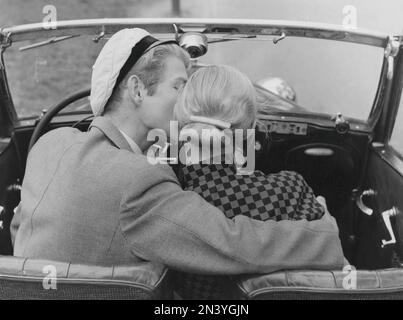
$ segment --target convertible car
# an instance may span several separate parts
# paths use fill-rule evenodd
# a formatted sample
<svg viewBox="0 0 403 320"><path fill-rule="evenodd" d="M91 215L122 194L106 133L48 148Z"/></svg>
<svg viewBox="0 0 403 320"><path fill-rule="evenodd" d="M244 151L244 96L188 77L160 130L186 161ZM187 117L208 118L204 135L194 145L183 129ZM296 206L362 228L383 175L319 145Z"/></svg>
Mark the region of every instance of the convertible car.
<svg viewBox="0 0 403 320"><path fill-rule="evenodd" d="M107 19L60 21L50 27L41 23L1 28L0 36L0 299L37 298L52 299L170 299L174 297L172 286L172 272L163 266L150 263L110 267L72 264L65 261L32 260L13 256L9 229L14 210L20 199L20 191L29 150L42 134L58 127L73 126L86 131L92 117L88 100L92 64L106 40L114 33L123 28L142 27L162 39L175 39L190 53L194 70L209 64L229 64L246 73L255 83L259 106L259 129L256 133L256 169L268 173L292 169L303 175L316 194L326 198L329 211L336 219L345 256L351 265L342 270L280 270L270 274L234 276L234 299L382 299L403 298L403 105L401 96L403 81L403 37L356 29L346 29L340 26L286 21L254 20L228 20L168 18L164 19ZM57 291L52 285L52 279L57 279Z"/></svg>

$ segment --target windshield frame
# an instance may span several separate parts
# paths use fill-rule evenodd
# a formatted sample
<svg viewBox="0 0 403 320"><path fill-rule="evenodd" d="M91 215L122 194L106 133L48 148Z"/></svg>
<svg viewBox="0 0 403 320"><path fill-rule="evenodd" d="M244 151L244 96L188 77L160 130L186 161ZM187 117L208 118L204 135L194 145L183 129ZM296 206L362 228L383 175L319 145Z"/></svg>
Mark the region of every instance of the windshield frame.
<svg viewBox="0 0 403 320"><path fill-rule="evenodd" d="M179 33L196 30L205 34L224 35L236 35L245 36L249 35L272 36L279 36L284 32L287 37L305 37L357 43L385 48L388 41L388 35L359 28L352 30L336 25L295 21L273 20L231 19L197 19L175 18L133 18L111 19L92 19L57 21L56 29L45 29L43 23L28 24L0 29L0 43L6 37L13 42L46 38L77 35L99 35L102 31L106 35L115 33L124 28L136 27L145 29L154 34L162 33L175 34L175 25L177 26Z"/></svg>

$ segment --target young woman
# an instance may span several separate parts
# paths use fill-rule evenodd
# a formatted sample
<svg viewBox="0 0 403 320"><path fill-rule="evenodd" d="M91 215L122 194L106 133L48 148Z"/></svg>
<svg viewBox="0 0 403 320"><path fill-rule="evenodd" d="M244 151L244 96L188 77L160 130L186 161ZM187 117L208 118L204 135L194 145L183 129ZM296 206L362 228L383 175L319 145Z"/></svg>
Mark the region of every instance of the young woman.
<svg viewBox="0 0 403 320"><path fill-rule="evenodd" d="M260 220L298 220L303 219L312 220L321 218L326 209L317 201L312 190L299 173L287 171L267 175L260 171L255 171L248 174L240 174L239 170L244 164L243 143L232 139L236 130L243 130L243 137L247 136L247 129L253 129L256 123L256 91L247 76L230 66L209 66L200 69L191 75L175 106L174 113L181 129L180 136L191 138L180 147L180 161L177 172L178 177L184 189L196 192L206 200L220 209L230 219L238 215L243 215ZM211 299L230 298L231 284L228 278L185 274L181 274L178 291L185 299ZM220 143L223 139L227 143Z"/></svg>

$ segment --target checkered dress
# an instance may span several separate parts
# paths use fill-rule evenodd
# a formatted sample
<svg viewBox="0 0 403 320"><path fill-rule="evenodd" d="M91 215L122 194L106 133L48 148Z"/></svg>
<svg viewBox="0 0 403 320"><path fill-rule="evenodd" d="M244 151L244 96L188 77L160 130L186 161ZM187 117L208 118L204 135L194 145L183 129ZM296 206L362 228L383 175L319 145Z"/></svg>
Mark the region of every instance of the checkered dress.
<svg viewBox="0 0 403 320"><path fill-rule="evenodd" d="M303 219L310 220L320 219L324 213L324 209L317 201L312 190L301 175L295 172L287 171L266 175L260 171L256 171L251 175L236 175L236 166L223 164L195 164L187 166L182 166L177 169L177 175L184 189L196 192L207 201L221 210L230 219L238 215L244 215L261 221L272 220L299 220ZM228 277L216 276L207 276L179 273L180 280L176 281L178 285L177 291L184 299L231 299L232 284Z"/></svg>

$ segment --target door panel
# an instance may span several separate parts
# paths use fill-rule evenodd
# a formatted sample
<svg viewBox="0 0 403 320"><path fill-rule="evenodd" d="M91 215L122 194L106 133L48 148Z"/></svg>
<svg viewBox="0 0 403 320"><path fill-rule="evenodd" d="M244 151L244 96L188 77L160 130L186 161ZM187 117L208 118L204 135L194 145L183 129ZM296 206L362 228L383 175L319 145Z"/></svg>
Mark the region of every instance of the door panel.
<svg viewBox="0 0 403 320"><path fill-rule="evenodd" d="M373 214L369 216L362 212L359 213L359 244L356 263L358 267L367 268L376 268L396 266L402 267L403 249L403 181L403 108L402 90L403 84L403 36L394 39L400 39L400 49L396 53L396 59L390 58L388 63L393 63L391 70L394 70L393 77L388 78L388 85L391 89L389 95L385 101L380 118L375 127L374 142L370 148L365 177L364 189L371 190L371 197L367 201L367 205L373 209ZM389 241L395 237L396 241L383 246L381 241Z"/></svg>
<svg viewBox="0 0 403 320"><path fill-rule="evenodd" d="M12 255L12 250L9 227L13 216L13 209L19 203L20 193L18 187L16 187L19 181L20 173L17 154L15 144L10 141L7 146L0 154L0 205L4 208L0 212L0 255Z"/></svg>
<svg viewBox="0 0 403 320"><path fill-rule="evenodd" d="M371 148L367 169L365 188L374 190L376 194L366 200L365 204L373 210L373 214L369 216L362 212L359 212L359 241L356 262L357 267L367 269L384 268L391 267L393 259L397 257L403 257L403 182L403 171L400 170L403 163L400 159L393 155L393 150L389 148L377 147L379 148ZM382 240L389 241L391 237L383 218L382 213L394 207L398 214L390 219L394 235L396 236L396 244L390 244L382 247Z"/></svg>
<svg viewBox="0 0 403 320"><path fill-rule="evenodd" d="M270 141L266 149L256 157L256 168L267 173L271 173L283 170L291 170L300 173L311 187L316 195L320 195L325 197L330 212L337 222L339 228L341 241L346 258L353 263L356 244L356 212L352 198L353 190L359 187L364 174L365 160L368 153L368 146L372 137L371 133L355 132L351 131L345 134L339 134L335 129L307 124L306 134L302 135L273 133L270 134ZM316 154L309 150L323 150L327 152ZM267 121L268 127L271 122Z"/></svg>

